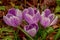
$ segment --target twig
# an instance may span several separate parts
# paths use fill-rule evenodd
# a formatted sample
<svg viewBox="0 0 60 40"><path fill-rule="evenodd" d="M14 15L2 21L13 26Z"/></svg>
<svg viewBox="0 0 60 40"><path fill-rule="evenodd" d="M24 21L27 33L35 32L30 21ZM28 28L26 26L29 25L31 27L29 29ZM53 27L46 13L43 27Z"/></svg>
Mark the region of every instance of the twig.
<svg viewBox="0 0 60 40"><path fill-rule="evenodd" d="M31 7L33 5L28 2L28 1L26 3Z"/></svg>

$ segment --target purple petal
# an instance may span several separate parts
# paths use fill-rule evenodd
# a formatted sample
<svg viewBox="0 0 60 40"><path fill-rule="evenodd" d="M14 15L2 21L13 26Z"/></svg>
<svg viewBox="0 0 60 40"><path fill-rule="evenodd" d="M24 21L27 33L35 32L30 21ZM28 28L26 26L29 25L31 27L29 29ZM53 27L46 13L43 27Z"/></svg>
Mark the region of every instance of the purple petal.
<svg viewBox="0 0 60 40"><path fill-rule="evenodd" d="M8 13L14 15L16 15L16 9L12 8L8 10Z"/></svg>
<svg viewBox="0 0 60 40"><path fill-rule="evenodd" d="M33 28L27 31L29 35L31 35L33 38L36 34L36 30L37 29Z"/></svg>
<svg viewBox="0 0 60 40"><path fill-rule="evenodd" d="M38 19L42 16L40 16L40 12L38 11L34 17L33 20L36 24L38 21L40 20Z"/></svg>
<svg viewBox="0 0 60 40"><path fill-rule="evenodd" d="M24 14L28 13L28 9L24 9L23 11L23 15Z"/></svg>
<svg viewBox="0 0 60 40"><path fill-rule="evenodd" d="M44 10L41 15L42 17L46 17L45 14Z"/></svg>
<svg viewBox="0 0 60 40"><path fill-rule="evenodd" d="M39 20L40 15L39 10L38 10L35 8L33 8L29 7L28 9L24 9L23 14L24 19L30 24L32 24L38 22Z"/></svg>
<svg viewBox="0 0 60 40"><path fill-rule="evenodd" d="M45 12L45 16L48 17L51 12L49 9L45 9L44 12Z"/></svg>
<svg viewBox="0 0 60 40"><path fill-rule="evenodd" d="M15 15L10 14L6 14L6 17L10 18L11 17Z"/></svg>
<svg viewBox="0 0 60 40"><path fill-rule="evenodd" d="M11 21L8 17L4 16L3 17L4 22L8 25L11 25Z"/></svg>
<svg viewBox="0 0 60 40"><path fill-rule="evenodd" d="M50 18L50 22L52 22L54 19L55 15L54 14L50 14L48 17Z"/></svg>
<svg viewBox="0 0 60 40"><path fill-rule="evenodd" d="M34 23L36 24L30 24L37 29L35 30L38 31L39 27L38 28L38 24Z"/></svg>
<svg viewBox="0 0 60 40"><path fill-rule="evenodd" d="M22 20L22 11L18 9L16 9L16 16L19 17L20 20Z"/></svg>
<svg viewBox="0 0 60 40"><path fill-rule="evenodd" d="M25 14L28 14L28 9L24 9L22 14L23 16L23 18L25 18Z"/></svg>
<svg viewBox="0 0 60 40"><path fill-rule="evenodd" d="M33 17L31 15L27 14L26 13L24 17L26 18L24 18L29 24L33 23Z"/></svg>
<svg viewBox="0 0 60 40"><path fill-rule="evenodd" d="M19 26L20 22L19 18L14 16L12 17L10 17L11 23L12 25L11 26L15 27Z"/></svg>
<svg viewBox="0 0 60 40"><path fill-rule="evenodd" d="M34 9L34 13L35 15L38 11L37 8L33 8Z"/></svg>
<svg viewBox="0 0 60 40"><path fill-rule="evenodd" d="M57 15L56 17L52 22L50 25L53 25L57 23L58 17Z"/></svg>
<svg viewBox="0 0 60 40"><path fill-rule="evenodd" d="M40 22L42 26L46 28L47 27L50 25L50 19L45 17L42 17L41 21Z"/></svg>
<svg viewBox="0 0 60 40"><path fill-rule="evenodd" d="M28 10L29 11L28 14L30 14L32 17L34 13L34 9L31 7L29 7Z"/></svg>
<svg viewBox="0 0 60 40"><path fill-rule="evenodd" d="M31 25L26 25L24 28L25 31L33 37L34 37L38 30L39 29L37 24L29 24Z"/></svg>
<svg viewBox="0 0 60 40"><path fill-rule="evenodd" d="M36 24L31 24L26 26L26 30L31 30L29 29L35 28L38 32L38 25Z"/></svg>

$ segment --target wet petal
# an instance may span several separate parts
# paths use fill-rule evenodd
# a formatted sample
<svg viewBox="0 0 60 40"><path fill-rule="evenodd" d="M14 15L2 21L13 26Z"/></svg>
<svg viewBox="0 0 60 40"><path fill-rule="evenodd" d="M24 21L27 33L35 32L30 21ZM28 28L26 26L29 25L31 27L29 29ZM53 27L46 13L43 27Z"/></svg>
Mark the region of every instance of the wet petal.
<svg viewBox="0 0 60 40"><path fill-rule="evenodd" d="M58 17L57 15L56 17L52 22L50 25L53 25L57 23Z"/></svg>
<svg viewBox="0 0 60 40"><path fill-rule="evenodd" d="M42 17L41 21L40 22L42 26L46 28L47 27L50 25L50 19L45 17Z"/></svg>

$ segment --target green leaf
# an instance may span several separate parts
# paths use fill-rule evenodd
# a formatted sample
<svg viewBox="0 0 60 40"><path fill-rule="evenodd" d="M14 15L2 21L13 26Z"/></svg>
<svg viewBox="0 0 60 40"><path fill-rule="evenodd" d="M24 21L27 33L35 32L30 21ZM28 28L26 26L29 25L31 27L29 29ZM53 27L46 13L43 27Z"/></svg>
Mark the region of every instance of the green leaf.
<svg viewBox="0 0 60 40"><path fill-rule="evenodd" d="M55 10L55 14L57 12L60 12L60 6L57 6Z"/></svg>
<svg viewBox="0 0 60 40"><path fill-rule="evenodd" d="M42 32L41 31L40 29L39 29L35 37L34 36L34 40L36 40L40 37Z"/></svg>
<svg viewBox="0 0 60 40"><path fill-rule="evenodd" d="M46 40L47 34L44 30L42 34L42 39L40 40Z"/></svg>
<svg viewBox="0 0 60 40"><path fill-rule="evenodd" d="M34 40L28 33L19 26L17 28L20 30L28 37L32 40Z"/></svg>
<svg viewBox="0 0 60 40"><path fill-rule="evenodd" d="M8 36L3 39L4 40L11 40L13 39L9 36Z"/></svg>
<svg viewBox="0 0 60 40"><path fill-rule="evenodd" d="M39 27L39 29L35 37L34 36L34 40L38 40L37 39L42 37L43 31L44 31L41 25L39 24L41 23L38 23Z"/></svg>
<svg viewBox="0 0 60 40"><path fill-rule="evenodd" d="M14 30L10 29L9 29L6 27L2 27L1 30L2 33L3 31L10 32L14 32Z"/></svg>
<svg viewBox="0 0 60 40"><path fill-rule="evenodd" d="M60 39L60 27L57 33L54 37L54 40L58 40L59 37Z"/></svg>
<svg viewBox="0 0 60 40"><path fill-rule="evenodd" d="M55 30L51 27L47 27L49 28L46 28L46 31L48 34L54 31Z"/></svg>
<svg viewBox="0 0 60 40"><path fill-rule="evenodd" d="M60 0L56 0L57 5L60 5Z"/></svg>
<svg viewBox="0 0 60 40"><path fill-rule="evenodd" d="M0 6L0 10L5 10L5 6Z"/></svg>
<svg viewBox="0 0 60 40"><path fill-rule="evenodd" d="M16 9L20 8L18 7L20 6L15 6Z"/></svg>
<svg viewBox="0 0 60 40"><path fill-rule="evenodd" d="M43 32L42 30L42 36L41 34L42 39L40 40L46 40L47 35L53 32L55 30L51 27L46 28Z"/></svg>

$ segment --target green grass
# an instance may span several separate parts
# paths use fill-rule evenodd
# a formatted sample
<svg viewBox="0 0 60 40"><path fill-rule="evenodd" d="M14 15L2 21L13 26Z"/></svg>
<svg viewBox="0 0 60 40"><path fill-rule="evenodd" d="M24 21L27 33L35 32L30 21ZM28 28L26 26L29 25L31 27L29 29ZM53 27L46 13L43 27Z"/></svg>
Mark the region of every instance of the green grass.
<svg viewBox="0 0 60 40"><path fill-rule="evenodd" d="M0 10L5 10L5 6L0 6Z"/></svg>

